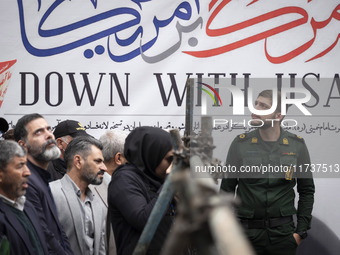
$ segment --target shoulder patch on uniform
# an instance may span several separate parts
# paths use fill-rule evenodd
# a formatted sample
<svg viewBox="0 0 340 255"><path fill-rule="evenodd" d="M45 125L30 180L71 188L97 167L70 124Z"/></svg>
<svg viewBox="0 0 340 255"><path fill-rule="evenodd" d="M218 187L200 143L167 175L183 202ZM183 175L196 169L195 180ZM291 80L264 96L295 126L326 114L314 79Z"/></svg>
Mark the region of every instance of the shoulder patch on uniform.
<svg viewBox="0 0 340 255"><path fill-rule="evenodd" d="M300 141L303 142L304 142L304 139L300 136L296 135L295 138Z"/></svg>
<svg viewBox="0 0 340 255"><path fill-rule="evenodd" d="M247 134L245 133L238 135L235 140L239 141L243 141L247 140Z"/></svg>
<svg viewBox="0 0 340 255"><path fill-rule="evenodd" d="M294 139L299 141L304 142L304 140L301 136L294 134L290 134L290 137L294 138Z"/></svg>
<svg viewBox="0 0 340 255"><path fill-rule="evenodd" d="M237 136L237 140L240 141L245 141L255 136L254 135L254 134L250 132L251 133L244 133Z"/></svg>

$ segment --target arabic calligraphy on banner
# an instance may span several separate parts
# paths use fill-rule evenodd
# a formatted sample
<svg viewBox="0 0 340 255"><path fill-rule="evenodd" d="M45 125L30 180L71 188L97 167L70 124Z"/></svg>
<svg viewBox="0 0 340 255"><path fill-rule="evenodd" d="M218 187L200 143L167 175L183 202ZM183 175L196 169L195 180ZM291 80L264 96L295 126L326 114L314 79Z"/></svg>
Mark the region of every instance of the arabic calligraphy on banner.
<svg viewBox="0 0 340 255"><path fill-rule="evenodd" d="M27 51L34 56L43 57L61 54L89 44L105 37L107 43L97 45L94 50L90 48L83 50L83 57L90 59L96 54L101 55L106 52L110 59L115 62L126 62L140 56L146 63L157 63L167 58L179 50L195 58L207 58L239 50L246 46L262 41L265 56L269 62L277 64L289 61L304 53L309 51L306 62L318 59L330 53L338 44L340 33L339 23L340 19L340 4L332 3L323 4L323 17L318 16L319 1L279 1L257 0L250 1L212 0L210 2L198 0L163 2L148 0L114 1L64 1L60 0L48 1L33 0L29 1L17 0L18 6L22 41ZM164 4L163 13L154 14L151 10ZM73 14L82 8L82 13L75 18ZM188 41L183 41L183 34L189 35ZM290 42L294 37L294 43L288 46L286 42ZM324 41L324 34L326 30L328 40ZM237 18L233 13L241 13ZM330 28L333 33L327 33ZM277 44L282 45L278 49Z"/></svg>
<svg viewBox="0 0 340 255"><path fill-rule="evenodd" d="M332 22L340 22L340 4L333 8L327 18L320 20L314 19L308 12L308 5L312 5L313 0L305 1L305 8L296 6L287 6L277 7L278 1L275 1L276 7L266 11L257 15L251 15L235 24L234 19L230 20L226 19L226 23L231 23L224 27L216 28L212 28L212 25L219 15L223 15L225 9L228 9L232 1L230 0L224 0L217 5L217 0L210 1L209 10L212 11L206 26L206 32L208 36L218 38L227 35L232 35L244 29L249 29L257 25L263 24L267 22L274 22L273 26L265 26L256 33L247 35L243 38L226 44L221 46L205 50L197 51L188 51L187 54L197 57L209 57L235 50L259 41L264 40L264 47L266 58L272 63L278 64L286 62L298 56L312 47L319 37L320 30L324 29ZM307 37L305 33L301 33L301 38L294 37L295 40L303 42L294 48L283 54L278 56L273 56L270 52L271 44L270 39L274 36L294 29L302 26L311 33ZM316 54L305 61L308 62L319 58L329 53L338 43L340 36L339 31L335 31L333 42L322 49ZM260 4L264 5L263 1L255 0L248 4L244 10L251 9L253 4ZM280 19L279 24L274 20L286 16L288 19ZM289 33L285 33L287 37L290 37Z"/></svg>
<svg viewBox="0 0 340 255"><path fill-rule="evenodd" d="M175 6L173 11L165 18L159 18L155 15L149 20L144 21L145 16L143 14L144 8L152 8L154 1L146 0L120 1L116 1L108 3L94 1L83 3L86 1L55 1L51 3L36 1L37 8L33 9L27 1L18 0L19 13L22 38L24 44L27 51L36 56L49 56L58 54L72 50L102 38L107 38L107 52L110 58L116 62L125 62L141 55L146 62L151 63L160 61L169 56L179 49L181 42L181 34L191 32L199 26L202 26L202 18L198 17L193 21L193 16L197 16L200 10L200 5L198 0L192 1L184 1ZM179 40L175 44L171 45L161 53L151 57L144 55L145 52L157 44L162 30L170 26L178 31ZM78 6L85 10L83 17L76 20L68 19L66 13L71 14L77 11ZM94 53L101 54L105 51L104 46L98 44ZM91 58L94 54L93 50L88 49L84 51L85 58ZM36 23L31 21L33 16L39 17ZM142 24L145 22L152 22L153 26ZM173 4L166 3L170 9ZM181 24L187 21L191 22L188 24ZM72 39L68 39L70 34L72 34ZM59 43L54 43L51 41L59 41ZM154 31L149 31L151 26ZM62 16L63 19L57 18Z"/></svg>

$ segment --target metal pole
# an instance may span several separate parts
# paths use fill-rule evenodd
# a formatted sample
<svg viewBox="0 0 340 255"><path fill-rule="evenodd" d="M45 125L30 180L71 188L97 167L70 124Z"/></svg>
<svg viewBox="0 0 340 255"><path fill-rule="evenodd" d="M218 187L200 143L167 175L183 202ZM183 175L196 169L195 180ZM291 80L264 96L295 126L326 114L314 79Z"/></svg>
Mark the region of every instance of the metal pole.
<svg viewBox="0 0 340 255"><path fill-rule="evenodd" d="M216 245L218 251L220 255L253 255L255 254L244 234L235 217L230 209L226 206L217 206L212 209L209 219L209 223L211 230L212 235Z"/></svg>
<svg viewBox="0 0 340 255"><path fill-rule="evenodd" d="M193 112L194 92L194 80L193 78L189 78L186 82L186 112L185 121L184 140L184 145L185 147L189 147L189 138L193 129L192 124L193 126L193 118L194 112Z"/></svg>

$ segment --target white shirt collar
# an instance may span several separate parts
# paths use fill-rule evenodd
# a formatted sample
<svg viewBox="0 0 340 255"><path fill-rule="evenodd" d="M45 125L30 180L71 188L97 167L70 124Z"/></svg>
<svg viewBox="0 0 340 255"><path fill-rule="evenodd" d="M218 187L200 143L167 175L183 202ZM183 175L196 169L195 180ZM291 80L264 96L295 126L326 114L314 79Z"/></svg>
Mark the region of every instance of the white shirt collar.
<svg viewBox="0 0 340 255"><path fill-rule="evenodd" d="M6 197L1 194L0 193L0 197L3 201L5 203L21 211L25 210L24 209L24 205L26 200L25 196L21 196L15 201L12 200Z"/></svg>

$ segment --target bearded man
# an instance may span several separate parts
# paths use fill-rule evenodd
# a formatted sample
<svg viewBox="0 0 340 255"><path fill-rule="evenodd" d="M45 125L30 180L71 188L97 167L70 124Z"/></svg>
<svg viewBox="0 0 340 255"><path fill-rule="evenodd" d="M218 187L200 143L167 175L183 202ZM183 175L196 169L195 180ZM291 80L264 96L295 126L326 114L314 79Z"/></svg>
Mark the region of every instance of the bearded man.
<svg viewBox="0 0 340 255"><path fill-rule="evenodd" d="M102 154L102 145L100 141L90 136L84 136L80 137L76 137L70 142L65 151L64 158L67 170L66 174L60 179L50 183L53 196L57 207L59 219L70 241L71 247L75 255L106 255L105 241L106 221L107 210L99 196L95 196L89 188L89 184L98 185L102 183L104 174L107 169L104 163L104 158Z"/></svg>
<svg viewBox="0 0 340 255"><path fill-rule="evenodd" d="M44 232L47 242L49 254L73 254L67 237L59 221L55 204L49 186L50 175L47 170L50 161L56 159L60 156L60 151L56 144L50 125L47 122L40 114L35 113L31 114L25 115L18 120L14 130L14 135L15 139L27 152L27 165L31 173L26 194L26 199L32 203L36 210Z"/></svg>

